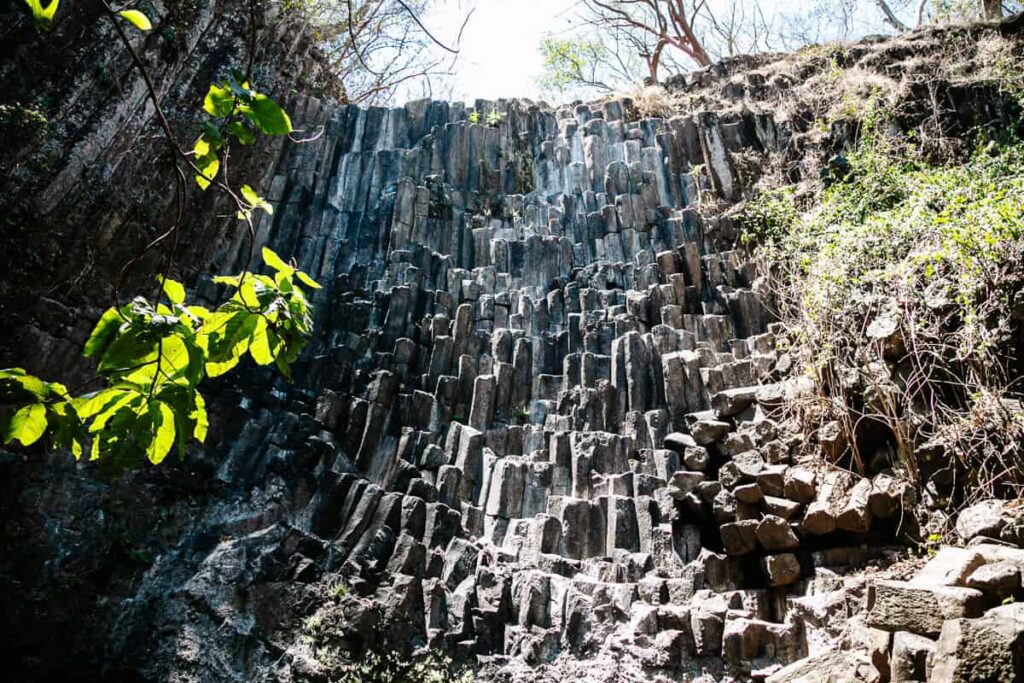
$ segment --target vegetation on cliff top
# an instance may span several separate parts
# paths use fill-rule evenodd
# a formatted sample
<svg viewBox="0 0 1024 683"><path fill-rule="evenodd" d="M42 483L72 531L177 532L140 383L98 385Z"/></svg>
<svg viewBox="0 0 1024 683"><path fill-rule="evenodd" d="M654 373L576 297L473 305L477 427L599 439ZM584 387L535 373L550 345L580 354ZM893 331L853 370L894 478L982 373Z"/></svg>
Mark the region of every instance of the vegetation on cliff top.
<svg viewBox="0 0 1024 683"><path fill-rule="evenodd" d="M908 479L920 482L938 503L961 502L980 496L1018 497L1024 490L1020 437L1024 434L1024 413L1019 402L1021 320L1024 306L1024 144L1019 139L981 140L969 158L936 162L927 158L913 137L894 136L882 120L868 121L863 139L847 158L833 158L819 194L799 196L793 186L766 193L745 209L746 236L764 270L762 289L788 331L784 343L795 372L813 379L816 391L788 406L813 442L846 465L865 473L895 466Z"/></svg>

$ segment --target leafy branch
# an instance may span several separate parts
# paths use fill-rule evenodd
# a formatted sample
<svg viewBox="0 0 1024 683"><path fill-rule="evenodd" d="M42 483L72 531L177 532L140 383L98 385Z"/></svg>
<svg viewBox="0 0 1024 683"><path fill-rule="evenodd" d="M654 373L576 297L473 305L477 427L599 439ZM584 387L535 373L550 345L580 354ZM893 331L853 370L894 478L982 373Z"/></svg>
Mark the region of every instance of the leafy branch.
<svg viewBox="0 0 1024 683"><path fill-rule="evenodd" d="M112 307L103 314L85 344L82 355L98 359L97 377L105 386L75 398L63 384L45 381L18 368L0 370L0 438L6 445L16 441L26 447L38 442L49 429L52 447L69 450L80 459L90 441L89 460L104 460L118 470L147 460L158 465L176 444L180 456L191 439L204 442L208 426L205 402L197 387L207 377L219 377L234 368L246 354L261 367L273 364L286 376L313 333L308 300L303 288L318 289L318 283L265 247L262 260L275 272L274 276L253 274L214 278L218 282L234 289L231 297L214 310L185 303L185 288L179 282L161 277L163 304L138 297L120 308Z"/></svg>
<svg viewBox="0 0 1024 683"><path fill-rule="evenodd" d="M272 206L246 183L236 190L230 185L227 166L232 142L245 145L255 142L257 133L275 136L292 134L293 128L287 113L270 97L252 88L252 54L245 74L234 70L223 82L211 84L203 102L202 132L188 153L176 140L148 70L125 31L125 23L145 33L153 28L148 16L136 9L117 9L105 0L98 0L141 77L174 163L176 208L173 223L120 269L114 284L114 305L103 314L84 347L84 356L98 359L97 377L103 388L75 397L62 384L42 380L18 368L0 370L0 442L31 446L49 432L51 445L81 458L89 444L89 460L100 460L117 470L145 461L159 465L175 445L182 456L189 440L205 441L208 425L205 402L197 387L204 379L228 373L247 354L259 365L274 365L290 380L291 367L313 334L309 303L303 288L320 288L312 278L264 247L263 260L275 273L274 277L248 272L255 240L253 211L273 212ZM230 298L214 310L185 303L185 287L168 276L184 214L188 172L203 192L212 186L230 198L249 233L249 256L240 275L214 278L233 290ZM140 296L123 305L118 290L128 270L157 247L167 250L157 279L161 289L151 300ZM24 0L39 31L52 29L60 0L42 7L41 0ZM249 2L251 26L250 51L255 45L256 2Z"/></svg>

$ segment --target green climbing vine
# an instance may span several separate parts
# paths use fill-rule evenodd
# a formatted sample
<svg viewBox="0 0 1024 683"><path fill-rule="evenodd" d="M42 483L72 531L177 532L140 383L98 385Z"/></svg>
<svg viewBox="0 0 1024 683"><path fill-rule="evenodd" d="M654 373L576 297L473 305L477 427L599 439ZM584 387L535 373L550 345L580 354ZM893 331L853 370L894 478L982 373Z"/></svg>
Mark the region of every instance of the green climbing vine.
<svg viewBox="0 0 1024 683"><path fill-rule="evenodd" d="M87 386L100 386L84 393L72 392L62 383L46 381L19 368L0 369L0 443L32 446L48 434L52 448L69 450L77 460L85 456L117 471L146 461L159 465L175 447L181 456L190 441L204 442L208 428L206 405L198 387L204 379L230 372L246 354L260 366L274 365L290 380L291 367L311 337L313 325L306 291L320 287L312 278L265 247L262 251L263 262L275 275L248 273L248 263L239 275L214 277L214 281L229 288L229 298L213 310L186 302L186 287L166 275L183 217L186 172L191 172L201 191L213 186L231 198L250 235L250 251L254 240L253 211L273 212L272 206L247 183L234 191L221 164L231 143L252 144L258 133L275 136L292 134L290 117L274 100L250 86L252 63L245 74L235 69L221 82L211 84L203 102L202 132L189 153L182 149L174 138L144 64L126 36L122 21L143 32L153 29L149 18L137 9L116 9L104 0L99 1L142 76L175 163L177 212L173 224L123 267L114 286L114 304L101 317L84 346L83 356L97 360L96 376ZM158 282L159 292L152 299L140 296L122 305L118 289L124 273L150 250L170 245ZM39 31L51 30L60 1L24 0Z"/></svg>

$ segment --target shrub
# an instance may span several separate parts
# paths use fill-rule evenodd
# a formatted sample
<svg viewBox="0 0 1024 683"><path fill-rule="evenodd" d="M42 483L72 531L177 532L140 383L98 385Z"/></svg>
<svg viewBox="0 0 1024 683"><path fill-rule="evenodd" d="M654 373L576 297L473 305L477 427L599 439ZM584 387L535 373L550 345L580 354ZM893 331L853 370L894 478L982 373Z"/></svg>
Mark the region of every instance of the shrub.
<svg viewBox="0 0 1024 683"><path fill-rule="evenodd" d="M946 164L929 163L910 139L885 137L870 130L847 160L846 177L801 202L791 187L764 194L743 211L747 240L761 266L769 302L787 329L795 367L815 380L816 396L790 406L806 424L821 426L838 420L848 446L848 463L857 470L878 469L879 452L890 448L905 476L914 480L941 467L968 477L978 494L1014 495L1024 491L1018 437L1024 430L1019 404L1010 400L1016 371L1006 357L1021 333L1013 314L1014 298L1024 287L1020 269L1024 255L1024 144L1016 140L983 142L968 159ZM922 462L924 453L942 453L937 462Z"/></svg>

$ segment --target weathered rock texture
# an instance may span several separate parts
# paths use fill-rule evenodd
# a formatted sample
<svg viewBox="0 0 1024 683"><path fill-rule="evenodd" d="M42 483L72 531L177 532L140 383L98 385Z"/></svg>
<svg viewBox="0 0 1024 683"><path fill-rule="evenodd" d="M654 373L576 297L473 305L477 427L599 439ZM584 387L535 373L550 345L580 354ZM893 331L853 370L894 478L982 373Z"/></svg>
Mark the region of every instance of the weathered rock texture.
<svg viewBox="0 0 1024 683"><path fill-rule="evenodd" d="M871 480L793 460L799 437L770 418L781 398L806 390L777 373L772 321L752 289L756 273L737 244L737 228L727 212L769 164L791 158L807 141L796 122L778 120L768 108L642 119L627 100L553 111L521 102L475 103L483 121L493 108L503 117L497 126L472 124L463 105L424 101L391 110L333 106L307 96L293 108L297 125L324 133L314 141L285 147L264 189L276 212L259 220L256 246L268 244L326 285L316 299L318 335L291 385L255 369L234 384L212 384L220 446L190 456L189 466L125 479L114 490L90 480L68 482L72 494L56 494L45 474L18 474L20 506L41 512L17 522L63 551L43 573L17 577L48 609L60 612L52 577L74 575L74 562L103 589L89 614L104 628L101 651L77 661L86 673L133 680L330 680L346 660L370 649L410 652L427 647L464 657L492 676L530 677L539 665L581 680L623 680L630 676L760 678L805 656L827 654L853 678L858 669L833 651L849 616L865 609L866 583L841 574L879 556L901 528L913 493L883 474ZM980 587L923 588L874 584L871 620L884 607L891 618L881 626L953 648L990 626L978 610L1013 580L993 569L972 578ZM907 637L891 653L916 672L930 644ZM243 237L216 245L225 271L242 265L249 246ZM108 553L129 558L140 568L102 575ZM913 591L928 593L936 609L901 608ZM34 646L28 668L49 672L41 647ZM696 85L731 75L724 67L692 78ZM25 602L4 594L15 615L26 614ZM216 286L203 279L198 292L216 300ZM972 119L969 101L951 120ZM1018 632L1002 629L999 636L1014 643ZM751 78L763 98L772 88Z"/></svg>

